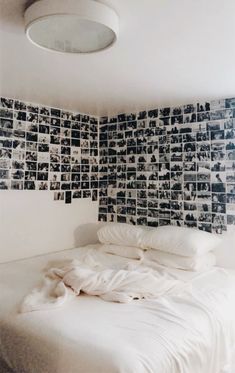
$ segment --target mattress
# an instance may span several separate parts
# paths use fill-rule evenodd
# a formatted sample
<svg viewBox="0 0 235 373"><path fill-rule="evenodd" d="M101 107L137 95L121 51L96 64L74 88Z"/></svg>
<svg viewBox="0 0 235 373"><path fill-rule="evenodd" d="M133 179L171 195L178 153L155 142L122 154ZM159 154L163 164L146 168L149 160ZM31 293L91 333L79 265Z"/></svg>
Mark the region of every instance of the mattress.
<svg viewBox="0 0 235 373"><path fill-rule="evenodd" d="M83 295L71 300L60 308L21 314L18 310L24 296L41 281L43 269L50 260L77 258L88 250L93 250L106 264L125 263L128 259L101 253L95 245L0 265L0 372L28 373L160 373L234 373L232 362L235 333L235 279L234 272L216 268L204 273L195 273L169 269L169 273L191 284L193 293L182 296L166 296L151 300L134 301L128 304L106 302L98 297Z"/></svg>

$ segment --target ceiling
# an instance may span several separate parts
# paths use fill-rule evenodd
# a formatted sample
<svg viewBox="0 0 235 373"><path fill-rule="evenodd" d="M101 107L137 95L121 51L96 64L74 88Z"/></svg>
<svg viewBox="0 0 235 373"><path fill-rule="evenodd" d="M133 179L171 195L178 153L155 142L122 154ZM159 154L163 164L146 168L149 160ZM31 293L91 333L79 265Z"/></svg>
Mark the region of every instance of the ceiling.
<svg viewBox="0 0 235 373"><path fill-rule="evenodd" d="M199 100L235 96L235 0L104 0L100 2L108 4L116 10L120 17L120 34L118 42L110 49L95 54L85 55L63 55L42 50L29 43L24 34L23 15L27 0L0 0L0 95L53 106L94 114L101 115L146 109L161 106L193 102Z"/></svg>

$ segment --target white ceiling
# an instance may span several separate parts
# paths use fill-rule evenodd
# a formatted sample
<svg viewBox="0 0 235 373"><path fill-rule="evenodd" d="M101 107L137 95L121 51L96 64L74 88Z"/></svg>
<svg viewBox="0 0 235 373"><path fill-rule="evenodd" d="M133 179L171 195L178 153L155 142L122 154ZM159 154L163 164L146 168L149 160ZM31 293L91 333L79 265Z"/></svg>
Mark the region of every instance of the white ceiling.
<svg viewBox="0 0 235 373"><path fill-rule="evenodd" d="M24 34L23 14L27 0L0 0L0 95L23 99L29 101L95 114L104 114L145 109L161 106L193 102L199 98L204 99L235 96L235 0L102 0L113 7L120 16L120 36L118 41L111 49L91 55L62 55L42 50L29 43Z"/></svg>

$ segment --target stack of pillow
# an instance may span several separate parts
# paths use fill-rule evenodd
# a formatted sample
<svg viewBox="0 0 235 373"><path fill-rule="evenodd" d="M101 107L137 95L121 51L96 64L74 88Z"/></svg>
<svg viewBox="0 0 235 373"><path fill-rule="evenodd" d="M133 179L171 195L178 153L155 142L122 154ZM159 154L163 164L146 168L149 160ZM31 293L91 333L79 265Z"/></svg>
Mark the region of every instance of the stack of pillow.
<svg viewBox="0 0 235 373"><path fill-rule="evenodd" d="M142 248L142 241L144 230L140 227L133 226L128 224L120 223L112 223L104 226L97 231L99 241L103 244L100 249L101 251L133 259L143 259L144 250Z"/></svg>
<svg viewBox="0 0 235 373"><path fill-rule="evenodd" d="M156 261L160 264L173 268L195 271L203 271L210 268L216 264L216 258L214 250L220 243L220 239L217 235L190 228L172 226L167 226L160 227L155 230L148 231L143 237L142 243L143 247L150 248L150 250L145 254L146 259Z"/></svg>
<svg viewBox="0 0 235 373"><path fill-rule="evenodd" d="M99 241L103 244L101 247L101 251L133 259L145 259L156 262L167 267L193 271L203 271L208 269L216 264L216 258L214 249L220 244L221 240L218 235L213 234L194 229L174 226L165 226L154 229L143 229L145 228L119 223L112 223L104 226L98 232Z"/></svg>

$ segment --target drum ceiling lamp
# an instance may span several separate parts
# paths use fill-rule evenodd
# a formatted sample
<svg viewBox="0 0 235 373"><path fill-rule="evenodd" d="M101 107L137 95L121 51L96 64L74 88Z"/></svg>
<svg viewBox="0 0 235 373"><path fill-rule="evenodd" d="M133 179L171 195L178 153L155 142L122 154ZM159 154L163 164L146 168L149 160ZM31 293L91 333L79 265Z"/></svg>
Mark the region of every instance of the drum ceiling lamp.
<svg viewBox="0 0 235 373"><path fill-rule="evenodd" d="M38 0L26 9L24 16L25 20L25 29L28 39L34 44L42 48L63 53L87 53L96 52L108 48L117 40L119 27L119 20L118 16L113 9L95 0Z"/></svg>

